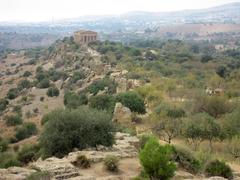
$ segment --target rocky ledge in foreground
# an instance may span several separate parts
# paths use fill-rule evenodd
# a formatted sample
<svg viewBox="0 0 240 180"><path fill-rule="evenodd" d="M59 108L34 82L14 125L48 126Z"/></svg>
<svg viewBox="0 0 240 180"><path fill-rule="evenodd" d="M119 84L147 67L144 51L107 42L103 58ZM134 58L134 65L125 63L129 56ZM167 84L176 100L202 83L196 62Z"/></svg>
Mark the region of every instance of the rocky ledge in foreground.
<svg viewBox="0 0 240 180"><path fill-rule="evenodd" d="M40 159L37 161L30 164L28 168L16 168L16 167L5 169L0 170L0 176L1 174L0 180L23 180L32 173L37 171L33 169L36 169L42 171L46 171L50 173L53 177L53 179L71 179L88 180L97 179L94 177L87 177L81 175L81 170L73 165L79 155L84 155L91 161L89 162L95 163L102 162L104 158L108 155L114 155L120 159L125 158L132 158L137 157L138 153L137 146L138 148L139 141L137 137L131 136L129 134L121 133L116 133L115 139L116 143L110 148L100 146L95 149L91 149L82 151L78 151L70 153L65 157L61 159L54 157L49 158L44 160ZM121 176L117 177L117 176L113 179L122 179L125 178ZM111 176L104 180L110 179L114 178Z"/></svg>

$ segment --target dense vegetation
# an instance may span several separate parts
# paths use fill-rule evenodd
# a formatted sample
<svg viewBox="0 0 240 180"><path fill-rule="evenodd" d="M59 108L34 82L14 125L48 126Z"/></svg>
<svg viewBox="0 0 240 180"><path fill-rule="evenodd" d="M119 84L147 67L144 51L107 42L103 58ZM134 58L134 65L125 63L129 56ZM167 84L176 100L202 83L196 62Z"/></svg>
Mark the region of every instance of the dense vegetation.
<svg viewBox="0 0 240 180"><path fill-rule="evenodd" d="M113 138L114 128L109 115L105 112L99 111L85 107L80 108L75 110L59 110L55 111L48 115L47 121L45 121L45 127L43 132L40 138L40 143L43 149L44 156L50 156L54 155L60 157L70 152L75 148L82 149L89 147L95 147L98 145L111 146L114 140ZM61 134L61 136L58 135Z"/></svg>

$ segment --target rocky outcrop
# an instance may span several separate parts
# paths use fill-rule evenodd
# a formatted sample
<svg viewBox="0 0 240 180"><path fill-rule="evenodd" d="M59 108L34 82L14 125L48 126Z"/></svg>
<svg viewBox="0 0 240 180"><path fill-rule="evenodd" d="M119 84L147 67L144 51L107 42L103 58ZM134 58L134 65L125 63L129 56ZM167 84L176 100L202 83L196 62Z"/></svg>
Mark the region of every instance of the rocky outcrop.
<svg viewBox="0 0 240 180"><path fill-rule="evenodd" d="M0 169L0 180L24 180L31 174L37 171L35 170L25 168L17 167L11 167L7 169Z"/></svg>
<svg viewBox="0 0 240 180"><path fill-rule="evenodd" d="M115 78L115 81L118 85L116 90L118 94L119 93L126 92L128 88L127 87L127 79L122 77L117 77L119 78Z"/></svg>
<svg viewBox="0 0 240 180"><path fill-rule="evenodd" d="M85 155L91 162L95 163L103 161L104 158L108 155L113 155L119 158L120 159L124 158L128 158L137 157L138 153L137 149L139 145L139 140L138 138L125 133L116 133L115 138L116 143L110 148L104 147L101 151L95 150L89 150L73 152L69 154L66 158L69 162L74 162L79 155Z"/></svg>
<svg viewBox="0 0 240 180"><path fill-rule="evenodd" d="M119 158L119 159L137 157L138 153L137 146L138 148L139 141L137 137L130 136L129 134L121 133L116 133L115 137L116 141L116 143L112 146L114 147L99 147L97 148L102 150L100 151L96 149L91 149L82 151L78 151L70 153L65 157L61 159L53 157L48 159L44 160L39 159L39 160L31 164L33 167L42 171L48 171L54 178L59 179L69 179L88 180L92 180L97 178L95 177L91 177L81 176L81 170L80 170L72 164L74 163L79 155L84 155L93 163L97 163L102 162L107 155L113 155ZM107 177L106 180L108 179Z"/></svg>
<svg viewBox="0 0 240 180"><path fill-rule="evenodd" d="M57 179L67 179L72 177L76 177L80 175L80 174L77 168L72 165L66 158L61 159L52 157L45 160L42 160L40 159L32 164L33 167L42 171L48 171L51 175Z"/></svg>
<svg viewBox="0 0 240 180"><path fill-rule="evenodd" d="M132 119L132 117L131 110L128 108L124 106L120 103L116 103L113 116L113 121L121 124L130 124Z"/></svg>

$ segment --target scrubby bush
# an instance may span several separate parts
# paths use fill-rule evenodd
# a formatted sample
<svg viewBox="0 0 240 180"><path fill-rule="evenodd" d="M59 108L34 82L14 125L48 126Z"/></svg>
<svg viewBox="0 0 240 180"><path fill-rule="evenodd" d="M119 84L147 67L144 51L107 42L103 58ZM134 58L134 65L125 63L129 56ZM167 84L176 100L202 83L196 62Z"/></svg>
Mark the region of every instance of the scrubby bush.
<svg viewBox="0 0 240 180"><path fill-rule="evenodd" d="M71 82L74 83L75 83L79 80L84 79L86 77L84 73L80 72L74 72L72 79L71 77Z"/></svg>
<svg viewBox="0 0 240 180"><path fill-rule="evenodd" d="M49 79L45 78L46 79L41 80L38 85L39 88L44 89L49 87L50 86L50 82Z"/></svg>
<svg viewBox="0 0 240 180"><path fill-rule="evenodd" d="M194 154L196 158L200 163L201 167L201 171L202 171L206 164L212 160L213 156L210 150L201 149L199 150L194 153Z"/></svg>
<svg viewBox="0 0 240 180"><path fill-rule="evenodd" d="M145 144L152 138L153 138L153 135L149 134L143 134L145 135L141 135L139 138L139 146L140 150L144 148Z"/></svg>
<svg viewBox="0 0 240 180"><path fill-rule="evenodd" d="M142 114L144 114L146 112L145 108L144 99L143 99L135 92L127 92L119 94L118 94L116 98L118 102L121 102L124 106L128 107L131 111L136 112Z"/></svg>
<svg viewBox="0 0 240 180"><path fill-rule="evenodd" d="M209 96L211 97L205 96L198 96L200 97L196 97L194 105L194 112L204 113L204 112L209 114L211 116L215 118L218 118L223 115L232 111L233 109L233 107L231 103L225 98L221 96Z"/></svg>
<svg viewBox="0 0 240 180"><path fill-rule="evenodd" d="M0 153L0 168L6 168L16 166L20 166L20 163L17 159L15 154L8 152L3 152L5 153Z"/></svg>
<svg viewBox="0 0 240 180"><path fill-rule="evenodd" d="M228 138L231 138L235 136L240 136L240 113L239 109L237 109L233 112L228 114L223 118L222 123L222 128L225 134Z"/></svg>
<svg viewBox="0 0 240 180"><path fill-rule="evenodd" d="M194 173L194 174L198 173L201 167L201 166L200 162L196 159L191 151L185 147L179 146L174 146L173 157L174 161L177 162L180 167L188 171L189 172Z"/></svg>
<svg viewBox="0 0 240 180"><path fill-rule="evenodd" d="M178 108L174 107L175 108L168 108L167 111L167 116L170 118L180 118L184 117L186 113L185 112L182 108Z"/></svg>
<svg viewBox="0 0 240 180"><path fill-rule="evenodd" d="M117 86L116 82L108 78L103 78L105 79L98 80L93 82L88 88L89 92L95 95L100 91L104 90L105 88L106 86L107 88L107 93L110 94L114 94L116 92L116 88Z"/></svg>
<svg viewBox="0 0 240 180"><path fill-rule="evenodd" d="M111 119L110 115L105 112L99 111L85 107L80 108L75 110L58 110L54 111L48 115L48 123L45 123L44 131L41 135L40 140L43 150L45 156L50 156L54 155L60 157L72 151L74 148L83 149L87 147L96 147L97 145L112 146L114 139L113 133L114 129ZM58 135L61 134L61 136Z"/></svg>
<svg viewBox="0 0 240 180"><path fill-rule="evenodd" d="M49 87L47 91L47 95L50 97L52 97L57 96L55 97L59 96L59 92L60 93L58 88L56 87Z"/></svg>
<svg viewBox="0 0 240 180"><path fill-rule="evenodd" d="M31 86L31 82L30 81L25 79L25 80L20 81L18 84L18 86L17 86L20 91L24 89L29 89Z"/></svg>
<svg viewBox="0 0 240 180"><path fill-rule="evenodd" d="M12 148L14 152L18 152L19 148L19 145L17 143L15 146L14 144Z"/></svg>
<svg viewBox="0 0 240 180"><path fill-rule="evenodd" d="M81 168L89 168L91 166L90 161L85 155L80 155L80 157L79 155L74 163L73 161L73 165Z"/></svg>
<svg viewBox="0 0 240 180"><path fill-rule="evenodd" d="M32 75L32 73L28 71L25 71L23 75L23 77L28 77Z"/></svg>
<svg viewBox="0 0 240 180"><path fill-rule="evenodd" d="M129 50L129 54L132 56L140 56L141 55L141 51L139 49L131 48Z"/></svg>
<svg viewBox="0 0 240 180"><path fill-rule="evenodd" d="M233 173L230 167L224 162L218 160L214 160L210 162L206 165L205 172L205 173L208 177L215 176L219 176L229 179L233 179Z"/></svg>
<svg viewBox="0 0 240 180"><path fill-rule="evenodd" d="M173 139L174 138L181 134L182 124L182 119L180 118L172 118L167 117L160 119L157 125L153 129L156 134L163 140L170 144L172 144L171 143Z"/></svg>
<svg viewBox="0 0 240 180"><path fill-rule="evenodd" d="M230 139L227 147L228 151L235 159L240 158L240 136L237 136L233 137Z"/></svg>
<svg viewBox="0 0 240 180"><path fill-rule="evenodd" d="M79 95L73 92L69 91L67 91L64 95L64 105L68 108L72 109L76 109L78 107L82 105L86 105L88 103L88 99L86 95L84 93L80 93Z"/></svg>
<svg viewBox="0 0 240 180"><path fill-rule="evenodd" d="M33 123L32 123L28 122L30 123L25 123L20 127L16 129L16 133L15 136L17 141L18 141L31 137L32 135L36 135L37 133L37 128L35 124Z"/></svg>
<svg viewBox="0 0 240 180"><path fill-rule="evenodd" d="M117 172L118 170L119 163L119 159L115 156L111 155L109 155L105 157L104 160L104 164L107 170L111 171L112 172Z"/></svg>
<svg viewBox="0 0 240 180"><path fill-rule="evenodd" d="M10 103L5 99L0 99L0 112L5 110L7 107L7 105Z"/></svg>
<svg viewBox="0 0 240 180"><path fill-rule="evenodd" d="M16 114L18 115L11 115L6 117L6 122L7 126L14 126L19 125L23 123L23 121L20 115Z"/></svg>
<svg viewBox="0 0 240 180"><path fill-rule="evenodd" d="M7 151L8 147L8 143L9 144L7 140L0 137L0 153Z"/></svg>
<svg viewBox="0 0 240 180"><path fill-rule="evenodd" d="M39 155L40 146L38 144L35 144L31 145L25 145L18 151L17 158L22 164L28 164L30 162L34 161L38 159Z"/></svg>
<svg viewBox="0 0 240 180"><path fill-rule="evenodd" d="M110 95L97 95L99 96L94 96L91 98L90 98L89 102L89 106L93 108L95 108L101 110L105 110L112 113L114 110L115 104L116 102L114 97Z"/></svg>
<svg viewBox="0 0 240 180"><path fill-rule="evenodd" d="M17 88L13 88L9 90L7 94L7 98L11 100L15 99L19 94L19 90Z"/></svg>
<svg viewBox="0 0 240 180"><path fill-rule="evenodd" d="M48 79L49 78L47 73L41 72L39 72L37 73L35 78L36 78L38 82L40 82L45 79Z"/></svg>
<svg viewBox="0 0 240 180"><path fill-rule="evenodd" d="M22 107L19 105L17 105L13 107L13 112L17 113L19 116L22 116Z"/></svg>
<svg viewBox="0 0 240 180"><path fill-rule="evenodd" d="M190 121L186 123L186 126L184 132L185 137L192 141L194 142L192 143L196 143L196 141L200 141L207 140L209 141L211 150L212 150L212 144L213 140L221 138L222 134L220 125L217 123L215 119L206 113L200 113L195 115L194 115Z"/></svg>
<svg viewBox="0 0 240 180"><path fill-rule="evenodd" d="M168 145L163 146L159 144L158 140L154 138L150 138L149 140L144 147L145 148L140 151L140 161L143 167L145 172L149 175L150 179L156 179L167 180L173 177L176 169L176 165L175 164L172 160L172 147Z"/></svg>
<svg viewBox="0 0 240 180"><path fill-rule="evenodd" d="M45 171L38 171L31 174L31 175L26 178L26 180L51 180L51 176L49 172Z"/></svg>

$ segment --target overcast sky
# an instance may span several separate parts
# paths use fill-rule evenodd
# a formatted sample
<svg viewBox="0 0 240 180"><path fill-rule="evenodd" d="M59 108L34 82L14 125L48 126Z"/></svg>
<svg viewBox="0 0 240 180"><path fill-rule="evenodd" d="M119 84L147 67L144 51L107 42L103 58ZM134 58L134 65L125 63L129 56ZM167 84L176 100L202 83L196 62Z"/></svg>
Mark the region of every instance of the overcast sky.
<svg viewBox="0 0 240 180"><path fill-rule="evenodd" d="M164 11L171 11L187 9L194 9L205 8L228 3L233 2L240 2L240 0L0 0L0 21L20 21L31 22L55 20L65 18L70 18L77 17L85 15L100 15L121 14L132 11L155 11L159 12Z"/></svg>

